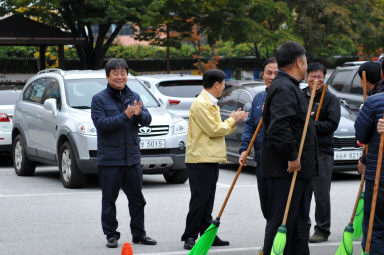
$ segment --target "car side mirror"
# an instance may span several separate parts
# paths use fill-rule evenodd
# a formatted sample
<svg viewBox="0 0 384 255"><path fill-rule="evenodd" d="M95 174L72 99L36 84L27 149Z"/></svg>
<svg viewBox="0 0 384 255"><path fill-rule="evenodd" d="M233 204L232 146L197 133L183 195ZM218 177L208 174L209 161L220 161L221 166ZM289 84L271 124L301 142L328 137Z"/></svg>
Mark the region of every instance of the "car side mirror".
<svg viewBox="0 0 384 255"><path fill-rule="evenodd" d="M243 110L247 112L249 112L250 111L252 107L251 103L247 103L243 106Z"/></svg>
<svg viewBox="0 0 384 255"><path fill-rule="evenodd" d="M57 106L56 99L54 98L49 98L44 101L44 106L43 104L44 109L49 110L47 111L52 111L54 116L56 116L57 110Z"/></svg>

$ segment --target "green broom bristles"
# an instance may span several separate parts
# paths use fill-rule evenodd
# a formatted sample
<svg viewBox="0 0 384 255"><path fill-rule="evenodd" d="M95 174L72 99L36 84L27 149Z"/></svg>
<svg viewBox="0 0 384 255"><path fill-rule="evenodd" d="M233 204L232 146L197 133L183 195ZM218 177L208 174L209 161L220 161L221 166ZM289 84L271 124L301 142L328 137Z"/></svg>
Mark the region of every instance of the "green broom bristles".
<svg viewBox="0 0 384 255"><path fill-rule="evenodd" d="M336 255L352 255L353 253L353 233L354 231L353 226L352 224L348 224L345 228L343 235L343 239L338 249L335 254Z"/></svg>
<svg viewBox="0 0 384 255"><path fill-rule="evenodd" d="M287 229L285 225L283 223L278 229L278 231L274 239L271 251L271 255L283 255L284 250L286 243L286 235Z"/></svg>
<svg viewBox="0 0 384 255"><path fill-rule="evenodd" d="M217 219L212 222L212 223L205 231L201 236L198 241L191 250L188 254L189 255L206 255L211 247L216 236L218 229L218 227L220 223L218 219Z"/></svg>
<svg viewBox="0 0 384 255"><path fill-rule="evenodd" d="M353 223L354 232L353 233L353 240L359 240L362 236L363 235L362 230L362 223L364 215L364 192L362 192L359 200L358 205Z"/></svg>

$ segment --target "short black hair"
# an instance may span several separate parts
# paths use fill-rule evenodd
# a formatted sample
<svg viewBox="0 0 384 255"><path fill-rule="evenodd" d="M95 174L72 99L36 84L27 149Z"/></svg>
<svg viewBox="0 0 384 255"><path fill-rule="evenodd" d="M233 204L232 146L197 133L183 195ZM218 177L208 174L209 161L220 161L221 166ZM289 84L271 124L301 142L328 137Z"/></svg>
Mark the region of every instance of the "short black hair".
<svg viewBox="0 0 384 255"><path fill-rule="evenodd" d="M296 42L292 41L287 41L278 47L275 54L279 69L285 67L294 63L297 59L297 58L302 57L306 54L306 52L303 46Z"/></svg>
<svg viewBox="0 0 384 255"><path fill-rule="evenodd" d="M323 72L324 76L326 75L327 71L326 67L321 63L319 62L313 62L309 64L307 68L307 74L311 73L312 72L317 71L319 70Z"/></svg>
<svg viewBox="0 0 384 255"><path fill-rule="evenodd" d="M215 82L221 82L226 78L226 74L221 70L217 69L211 69L204 72L203 77L203 87L206 88L211 88Z"/></svg>
<svg viewBox="0 0 384 255"><path fill-rule="evenodd" d="M274 57L270 57L266 59L263 64L262 69L264 71L266 66L269 64L273 63L277 63L276 58Z"/></svg>
<svg viewBox="0 0 384 255"><path fill-rule="evenodd" d="M125 69L127 72L128 74L129 70L128 65L126 61L124 59L120 58L112 58L106 63L105 70L107 76L109 76L110 71L112 70L121 69Z"/></svg>
<svg viewBox="0 0 384 255"><path fill-rule="evenodd" d="M372 61L368 61L364 63L359 67L358 72L360 79L362 79L362 72L365 71L366 73L366 78L370 83L375 84L381 80L381 69L380 65L376 62Z"/></svg>

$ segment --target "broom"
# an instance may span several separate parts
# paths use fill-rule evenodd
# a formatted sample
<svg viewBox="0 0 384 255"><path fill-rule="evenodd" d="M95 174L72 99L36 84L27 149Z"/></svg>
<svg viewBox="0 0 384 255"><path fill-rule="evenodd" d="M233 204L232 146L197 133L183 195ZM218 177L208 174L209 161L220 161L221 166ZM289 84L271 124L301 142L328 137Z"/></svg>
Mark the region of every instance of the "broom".
<svg viewBox="0 0 384 255"><path fill-rule="evenodd" d="M361 181L359 186L359 190L357 195L353 210L352 215L348 224L345 228L343 234L343 238L335 254L336 255L351 255L353 252L353 240L358 240L362 235L362 226L364 203L364 192L362 192L364 184L365 179L363 173L361 176ZM362 73L362 77L363 97L365 102L367 96L366 83L366 73L364 70ZM367 150L367 146L363 146L363 150Z"/></svg>
<svg viewBox="0 0 384 255"><path fill-rule="evenodd" d="M381 133L380 140L379 152L378 156L376 172L374 187L372 201L370 214L368 230L364 255L369 255L370 253L370 249L372 234L374 220L375 216L375 212L377 199L377 195L379 187L380 178L382 161L384 145L384 133Z"/></svg>
<svg viewBox="0 0 384 255"><path fill-rule="evenodd" d="M286 225L288 214L292 197L293 192L297 175L297 171L294 171L289 192L288 198L284 214L282 225L280 226L272 244L271 255L278 255L283 254L286 243L286 234L287 230ZM300 160L303 149L305 139L307 131L310 115L315 95L316 89L312 89L312 91L308 108L305 122L301 140L298 155L298 159ZM317 87L317 80L315 80L314 87L315 88Z"/></svg>
<svg viewBox="0 0 384 255"><path fill-rule="evenodd" d="M220 211L218 215L215 220L213 220L211 225L206 229L194 246L188 254L191 255L207 255L208 251L212 245L217 233L220 222L220 219L226 205L231 194L235 184L241 171L252 148L254 142L261 127L264 118L261 118L251 140L249 144L243 159L237 171L231 186L228 192Z"/></svg>

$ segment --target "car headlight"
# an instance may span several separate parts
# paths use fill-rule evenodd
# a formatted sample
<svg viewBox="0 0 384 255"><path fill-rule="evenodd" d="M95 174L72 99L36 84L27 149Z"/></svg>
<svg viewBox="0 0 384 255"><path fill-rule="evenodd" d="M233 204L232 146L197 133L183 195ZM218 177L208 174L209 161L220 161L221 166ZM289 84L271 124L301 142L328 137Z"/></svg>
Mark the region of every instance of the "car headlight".
<svg viewBox="0 0 384 255"><path fill-rule="evenodd" d="M80 123L79 126L79 130L80 134L85 135L87 135L96 136L97 134L95 126L94 127L93 123Z"/></svg>
<svg viewBox="0 0 384 255"><path fill-rule="evenodd" d="M183 120L179 120L175 122L174 127L174 133L175 135L180 134L182 134L187 133L188 127L188 122L182 119Z"/></svg>

